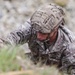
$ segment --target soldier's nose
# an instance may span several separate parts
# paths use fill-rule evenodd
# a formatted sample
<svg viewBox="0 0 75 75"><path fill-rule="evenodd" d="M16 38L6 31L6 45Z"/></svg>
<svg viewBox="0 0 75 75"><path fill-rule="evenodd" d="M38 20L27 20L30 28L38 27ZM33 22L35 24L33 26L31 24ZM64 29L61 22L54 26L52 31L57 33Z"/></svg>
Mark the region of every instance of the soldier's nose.
<svg viewBox="0 0 75 75"><path fill-rule="evenodd" d="M37 39L41 40L45 40L47 38L47 34L42 33L38 32L37 35Z"/></svg>

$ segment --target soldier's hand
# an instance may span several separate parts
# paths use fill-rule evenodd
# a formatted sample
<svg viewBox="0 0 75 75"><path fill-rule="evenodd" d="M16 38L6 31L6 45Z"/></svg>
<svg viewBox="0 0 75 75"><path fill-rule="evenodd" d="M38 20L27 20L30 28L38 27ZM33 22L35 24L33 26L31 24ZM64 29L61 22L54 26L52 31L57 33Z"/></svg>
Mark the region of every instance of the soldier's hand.
<svg viewBox="0 0 75 75"><path fill-rule="evenodd" d="M4 44L3 40L1 38L0 40L0 48L3 48Z"/></svg>
<svg viewBox="0 0 75 75"><path fill-rule="evenodd" d="M9 44L8 43L5 39L1 38L0 39L0 49L5 47Z"/></svg>

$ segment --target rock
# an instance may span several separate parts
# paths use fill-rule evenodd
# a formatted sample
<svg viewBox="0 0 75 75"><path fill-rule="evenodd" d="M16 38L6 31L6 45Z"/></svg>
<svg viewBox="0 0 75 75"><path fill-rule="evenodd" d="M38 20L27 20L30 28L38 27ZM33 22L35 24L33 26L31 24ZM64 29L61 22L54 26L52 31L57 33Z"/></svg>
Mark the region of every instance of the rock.
<svg viewBox="0 0 75 75"><path fill-rule="evenodd" d="M66 9L69 14L69 16L67 13L68 19L67 17L68 21L68 28L71 29L75 34L75 29L72 27L75 27L75 0L69 0L68 5L67 3Z"/></svg>
<svg viewBox="0 0 75 75"><path fill-rule="evenodd" d="M29 11L27 7L26 6L22 6L18 8L17 11L18 13L23 15L27 13L29 14Z"/></svg>
<svg viewBox="0 0 75 75"><path fill-rule="evenodd" d="M13 7L12 3L9 1L5 1L5 5L4 3L6 9L11 10Z"/></svg>
<svg viewBox="0 0 75 75"><path fill-rule="evenodd" d="M3 16L3 15L1 11L0 14L0 20Z"/></svg>
<svg viewBox="0 0 75 75"><path fill-rule="evenodd" d="M63 7L67 5L68 1L69 0L54 0L55 3Z"/></svg>

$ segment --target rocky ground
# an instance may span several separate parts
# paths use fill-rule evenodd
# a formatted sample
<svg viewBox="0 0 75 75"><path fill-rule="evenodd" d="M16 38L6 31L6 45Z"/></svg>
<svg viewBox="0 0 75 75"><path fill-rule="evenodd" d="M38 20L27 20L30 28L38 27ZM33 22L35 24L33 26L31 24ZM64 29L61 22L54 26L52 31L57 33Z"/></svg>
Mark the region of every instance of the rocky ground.
<svg viewBox="0 0 75 75"><path fill-rule="evenodd" d="M65 10L66 8L66 12L67 16L66 17L67 21L66 19L67 23L67 27L73 31L75 34L75 28L74 30L75 24L75 0L0 0L0 37L4 37L5 36L11 31L15 29L17 28L15 27L19 27L21 24L25 24L24 23L32 14L40 5L47 3L55 2L62 6L64 6ZM59 2L62 1L64 2ZM68 2L65 2L66 1Z"/></svg>

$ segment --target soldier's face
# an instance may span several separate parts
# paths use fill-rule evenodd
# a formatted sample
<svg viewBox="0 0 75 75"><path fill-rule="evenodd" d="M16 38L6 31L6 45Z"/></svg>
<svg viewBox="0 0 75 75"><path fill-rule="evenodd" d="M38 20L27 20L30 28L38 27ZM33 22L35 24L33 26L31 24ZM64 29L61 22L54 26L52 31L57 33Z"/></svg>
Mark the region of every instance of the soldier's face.
<svg viewBox="0 0 75 75"><path fill-rule="evenodd" d="M37 35L37 39L40 39L38 40L43 41L47 39L48 35L48 33L44 33L38 32Z"/></svg>
<svg viewBox="0 0 75 75"><path fill-rule="evenodd" d="M57 30L55 30L50 33L45 33L37 32L37 39L43 42L44 41L51 41L55 40L55 39L57 35Z"/></svg>

